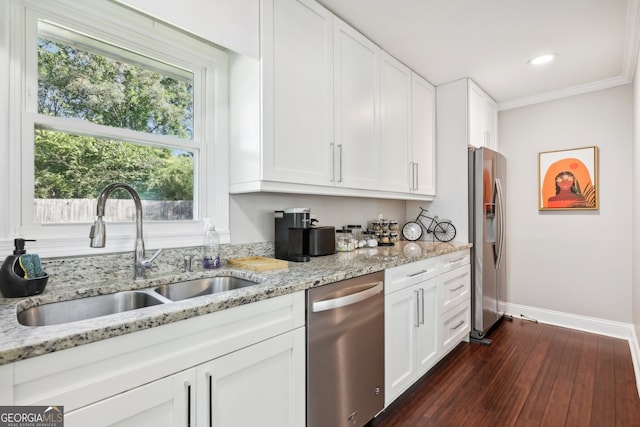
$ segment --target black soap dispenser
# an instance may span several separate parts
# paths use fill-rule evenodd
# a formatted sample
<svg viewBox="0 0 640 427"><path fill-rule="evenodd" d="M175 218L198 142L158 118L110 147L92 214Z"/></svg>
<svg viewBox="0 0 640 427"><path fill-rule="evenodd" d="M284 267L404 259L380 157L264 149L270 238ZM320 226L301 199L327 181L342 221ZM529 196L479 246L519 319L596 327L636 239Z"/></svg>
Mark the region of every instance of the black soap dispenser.
<svg viewBox="0 0 640 427"><path fill-rule="evenodd" d="M47 283L49 276L45 274L44 276L31 278L26 278L24 269L20 265L19 259L21 255L26 254L25 246L25 242L34 240L30 240L19 238L15 238L14 243L15 247L12 255L6 257L0 269L0 291L5 298L24 297L35 295L42 293Z"/></svg>

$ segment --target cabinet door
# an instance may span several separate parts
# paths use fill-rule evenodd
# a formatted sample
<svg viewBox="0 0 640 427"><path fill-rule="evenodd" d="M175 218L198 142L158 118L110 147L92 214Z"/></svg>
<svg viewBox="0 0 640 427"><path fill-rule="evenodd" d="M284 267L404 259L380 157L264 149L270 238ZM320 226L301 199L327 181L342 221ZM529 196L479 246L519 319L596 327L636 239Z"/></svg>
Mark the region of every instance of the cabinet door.
<svg viewBox="0 0 640 427"><path fill-rule="evenodd" d="M416 361L416 332L418 319L417 314L419 308L418 301L414 292L417 287L411 287L389 294L385 295L385 406L389 405L392 401L411 385L415 379Z"/></svg>
<svg viewBox="0 0 640 427"><path fill-rule="evenodd" d="M202 365L198 367L198 425L218 427L240 427L253 426L276 427L297 427L305 425L305 341L304 328L299 328L293 331L267 340Z"/></svg>
<svg viewBox="0 0 640 427"><path fill-rule="evenodd" d="M411 154L413 164L412 189L416 194L436 196L436 160L435 117L435 88L429 83L414 73L412 77L412 122Z"/></svg>
<svg viewBox="0 0 640 427"><path fill-rule="evenodd" d="M469 123L469 144L475 147L487 147L495 150L497 147L497 107L494 101L476 84L472 81L469 81L469 103L468 107Z"/></svg>
<svg viewBox="0 0 640 427"><path fill-rule="evenodd" d="M191 369L134 389L65 414L64 421L66 427L107 426L130 427L186 427L194 424L195 420L195 370Z"/></svg>
<svg viewBox="0 0 640 427"><path fill-rule="evenodd" d="M274 181L300 184L331 185L333 142L333 97L332 14L315 2L306 0L270 0L264 2L263 55L263 151L264 179Z"/></svg>
<svg viewBox="0 0 640 427"><path fill-rule="evenodd" d="M379 182L378 175L380 164L379 135L379 95L378 70L380 49L374 44L345 23L336 18L334 22L334 61L335 154L335 185L360 189L378 189Z"/></svg>
<svg viewBox="0 0 640 427"><path fill-rule="evenodd" d="M430 369L435 363L438 357L438 338L437 334L438 330L439 311L438 302L438 290L439 278L421 283L417 288L416 296L419 309L417 313L419 317L417 324L420 326L416 329L417 339L416 351L417 375L419 377Z"/></svg>
<svg viewBox="0 0 640 427"><path fill-rule="evenodd" d="M380 189L386 191L407 192L412 190L414 168L409 151L411 108L411 86L412 74L411 70L387 54L382 51L381 61L381 150Z"/></svg>
<svg viewBox="0 0 640 427"><path fill-rule="evenodd" d="M485 146L496 151L498 148L498 117L497 106L493 100L487 95L485 99L483 114L483 119L485 134Z"/></svg>

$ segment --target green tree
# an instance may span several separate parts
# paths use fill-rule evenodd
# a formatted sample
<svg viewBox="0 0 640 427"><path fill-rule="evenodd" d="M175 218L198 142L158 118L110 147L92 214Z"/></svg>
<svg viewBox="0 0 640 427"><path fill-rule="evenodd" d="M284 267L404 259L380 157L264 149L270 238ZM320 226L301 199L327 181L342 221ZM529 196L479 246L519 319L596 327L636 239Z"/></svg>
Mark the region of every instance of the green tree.
<svg viewBox="0 0 640 427"><path fill-rule="evenodd" d="M151 133L173 135L183 138L191 138L193 91L190 83L169 77L150 69L123 62L51 40L39 39L38 60L38 112L47 115L78 118L100 124ZM193 159L190 153L179 152L174 154L172 150L41 129L36 129L35 142L35 194L37 198L94 198L109 182L122 181L133 185L145 199L173 200L191 200L193 196Z"/></svg>

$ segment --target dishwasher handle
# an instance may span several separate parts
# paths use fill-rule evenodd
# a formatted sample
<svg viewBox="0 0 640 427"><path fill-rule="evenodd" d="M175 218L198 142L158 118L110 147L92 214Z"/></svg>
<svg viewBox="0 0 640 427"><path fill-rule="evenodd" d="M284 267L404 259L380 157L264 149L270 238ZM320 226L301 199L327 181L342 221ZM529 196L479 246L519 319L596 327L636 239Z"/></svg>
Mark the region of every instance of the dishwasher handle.
<svg viewBox="0 0 640 427"><path fill-rule="evenodd" d="M383 282L377 282L363 291L342 297L314 302L312 304L312 312L318 312L330 310L354 304L363 301L380 293L383 289Z"/></svg>

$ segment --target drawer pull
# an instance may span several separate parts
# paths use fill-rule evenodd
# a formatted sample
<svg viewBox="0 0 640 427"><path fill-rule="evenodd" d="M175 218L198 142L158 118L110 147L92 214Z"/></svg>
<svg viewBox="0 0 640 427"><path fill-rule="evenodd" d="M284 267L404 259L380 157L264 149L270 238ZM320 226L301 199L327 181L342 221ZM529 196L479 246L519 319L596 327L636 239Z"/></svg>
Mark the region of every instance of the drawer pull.
<svg viewBox="0 0 640 427"><path fill-rule="evenodd" d="M429 270L422 270L412 274L408 274L408 277L415 277L419 275L425 274L429 272Z"/></svg>
<svg viewBox="0 0 640 427"><path fill-rule="evenodd" d="M465 286L464 284L459 286L454 289L450 289L450 292L457 292L459 290L464 288Z"/></svg>
<svg viewBox="0 0 640 427"><path fill-rule="evenodd" d="M185 381L184 384L186 390L187 398L187 413L186 426L188 427L192 427L191 413L192 411L192 401L191 384L187 381Z"/></svg>
<svg viewBox="0 0 640 427"><path fill-rule="evenodd" d="M420 299L420 294L419 290L414 290L416 304L416 308L415 327L419 328L420 326Z"/></svg>
<svg viewBox="0 0 640 427"><path fill-rule="evenodd" d="M447 264L448 266L459 262L464 260L465 258L463 257L449 262Z"/></svg>
<svg viewBox="0 0 640 427"><path fill-rule="evenodd" d="M420 320L420 324L424 324L425 311L424 304L424 288L420 288L420 298L421 308L420 313L421 315Z"/></svg>
<svg viewBox="0 0 640 427"><path fill-rule="evenodd" d="M450 329L452 330L456 330L461 327L461 326L465 324L465 321L464 320L460 320L458 324Z"/></svg>

